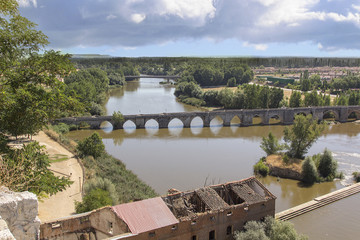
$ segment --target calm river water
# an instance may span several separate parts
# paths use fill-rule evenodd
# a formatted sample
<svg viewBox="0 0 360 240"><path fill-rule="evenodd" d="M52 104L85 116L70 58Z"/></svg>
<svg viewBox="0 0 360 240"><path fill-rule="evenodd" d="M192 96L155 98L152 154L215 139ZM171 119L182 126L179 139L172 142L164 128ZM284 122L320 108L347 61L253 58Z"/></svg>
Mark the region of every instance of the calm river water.
<svg viewBox="0 0 360 240"><path fill-rule="evenodd" d="M156 190L160 194L164 194L170 188L175 188L182 191L194 189L206 185L221 183L247 178L252 175L252 168L259 158L265 155L259 146L262 138L271 131L280 139L283 135L284 127L279 125L243 127L238 127L238 123L234 120L231 127L222 127L220 119L213 119L210 128L202 128L202 123L200 119L194 119L191 128L183 129L180 121L172 120L170 129L158 129L156 121L149 121L145 129L136 130L134 125L129 122L125 124L125 129L112 131L108 129L98 130L103 139L107 152L120 159L137 175ZM326 148L332 151L339 164L339 170L343 171L346 176L345 180L328 183L316 184L310 188L301 186L297 181L268 177L260 179L267 188L277 197L276 204L276 213L310 200L316 197L343 187L347 183L351 183L351 172L360 170L360 124L352 123L332 125L310 150L309 155L321 152ZM109 115L116 111L120 111L124 114L157 113L166 112L201 111L201 109L184 105L175 100L173 86L159 85L160 79L142 79L130 82L122 89L113 89L110 93L106 108ZM312 239L339 239L339 236L347 236L342 239L351 239L359 236L360 211L358 207L360 196L354 196L292 220L299 231L308 235ZM81 139L91 134L94 130L72 131L69 136L75 139Z"/></svg>

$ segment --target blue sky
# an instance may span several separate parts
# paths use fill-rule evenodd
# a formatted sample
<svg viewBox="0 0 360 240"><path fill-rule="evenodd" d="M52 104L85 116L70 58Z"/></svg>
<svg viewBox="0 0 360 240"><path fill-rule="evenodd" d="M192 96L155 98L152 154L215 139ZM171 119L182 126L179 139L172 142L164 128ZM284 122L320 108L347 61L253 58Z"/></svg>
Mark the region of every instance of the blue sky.
<svg viewBox="0 0 360 240"><path fill-rule="evenodd" d="M289 56L360 57L360 1L344 0L19 0L21 14L38 24L38 29L43 31L49 38L51 48L68 53L81 54L101 54L130 57L148 56Z"/></svg>

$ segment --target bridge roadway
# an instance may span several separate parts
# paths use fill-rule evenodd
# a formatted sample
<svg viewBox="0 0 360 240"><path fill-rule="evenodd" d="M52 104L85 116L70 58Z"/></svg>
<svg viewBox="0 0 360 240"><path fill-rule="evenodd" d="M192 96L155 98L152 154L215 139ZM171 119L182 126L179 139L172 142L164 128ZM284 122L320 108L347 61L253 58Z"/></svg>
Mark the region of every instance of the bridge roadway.
<svg viewBox="0 0 360 240"><path fill-rule="evenodd" d="M145 124L150 120L155 120L158 124L160 128L168 128L169 123L174 119L179 119L183 124L183 128L190 128L192 120L198 117L202 119L203 123L203 127L209 127L211 120L219 116L223 121L223 126L229 126L233 118L238 117L240 120L240 126L249 126L253 125L253 117L260 117L262 125L268 125L271 118L276 118L280 120L280 124L288 125L293 123L294 117L298 114L312 115L314 119L321 121L326 113L331 113L335 116L335 120L341 122L346 122L351 113L356 113L357 119L359 119L360 113L360 106L328 106L324 107L314 107L292 108L262 109L245 109L221 110L202 112L184 112L170 113L148 114L124 115L124 122L116 125L111 116L72 117L58 119L53 122L79 125L81 122L85 122L93 129L99 129L103 122L110 122L113 126L114 129L122 129L125 122L130 121L134 123L137 129L141 128L145 128Z"/></svg>

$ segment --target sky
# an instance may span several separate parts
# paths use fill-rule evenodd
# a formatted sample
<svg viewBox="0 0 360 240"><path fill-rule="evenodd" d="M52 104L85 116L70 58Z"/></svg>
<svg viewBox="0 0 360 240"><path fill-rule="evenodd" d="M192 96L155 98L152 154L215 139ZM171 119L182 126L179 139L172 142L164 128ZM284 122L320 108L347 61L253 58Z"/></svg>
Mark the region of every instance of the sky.
<svg viewBox="0 0 360 240"><path fill-rule="evenodd" d="M122 57L163 56L175 57L182 56L251 56L267 57L274 56L342 57L360 57L360 0L199 0L18 0L21 14L37 24L37 29L42 31L48 36L50 43L48 47L65 53L80 54L101 54Z"/></svg>

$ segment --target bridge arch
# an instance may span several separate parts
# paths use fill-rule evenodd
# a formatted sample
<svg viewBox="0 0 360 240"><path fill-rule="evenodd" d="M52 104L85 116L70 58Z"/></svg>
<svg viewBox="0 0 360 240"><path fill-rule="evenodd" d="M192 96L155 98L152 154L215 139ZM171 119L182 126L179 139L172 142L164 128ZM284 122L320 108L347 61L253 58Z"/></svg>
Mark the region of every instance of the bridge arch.
<svg viewBox="0 0 360 240"><path fill-rule="evenodd" d="M136 130L136 122L135 124L134 120L130 119L128 120L127 120L124 122L122 127L125 129L131 129L135 128Z"/></svg>
<svg viewBox="0 0 360 240"><path fill-rule="evenodd" d="M265 118L263 114L256 113L251 116L252 120L252 125L260 125L265 124Z"/></svg>
<svg viewBox="0 0 360 240"><path fill-rule="evenodd" d="M170 128L184 128L185 126L185 125L184 121L179 118L175 117L173 118L169 121L168 126Z"/></svg>
<svg viewBox="0 0 360 240"><path fill-rule="evenodd" d="M204 127L205 123L204 125L204 118L203 118L200 116L193 116L192 118L191 116L190 122L190 126L191 128L196 127Z"/></svg>
<svg viewBox="0 0 360 240"><path fill-rule="evenodd" d="M147 128L152 128L152 129L156 128L160 128L160 124L159 123L156 119L152 118L148 118L150 119L146 119L145 122L144 127Z"/></svg>
<svg viewBox="0 0 360 240"><path fill-rule="evenodd" d="M242 116L236 115L232 117L230 121L230 126L241 126L242 120L241 121Z"/></svg>
<svg viewBox="0 0 360 240"><path fill-rule="evenodd" d="M224 120L223 116L219 115L213 115L213 116L209 118L210 126L214 126L212 127L217 126L215 127L220 126L224 126Z"/></svg>
<svg viewBox="0 0 360 240"><path fill-rule="evenodd" d="M339 121L339 112L335 110L329 109L324 111L323 112L323 120L326 119L331 119L332 117L335 118L335 121Z"/></svg>
<svg viewBox="0 0 360 240"><path fill-rule="evenodd" d="M114 127L113 128L113 124L109 121L102 121L100 124L99 128L104 130L111 131L112 131Z"/></svg>
<svg viewBox="0 0 360 240"><path fill-rule="evenodd" d="M280 124L284 122L283 116L282 114L272 113L274 114L270 114L269 117L269 124Z"/></svg>
<svg viewBox="0 0 360 240"><path fill-rule="evenodd" d="M349 121L359 120L360 118L360 108L359 110L353 109L349 109L347 115L348 122Z"/></svg>

